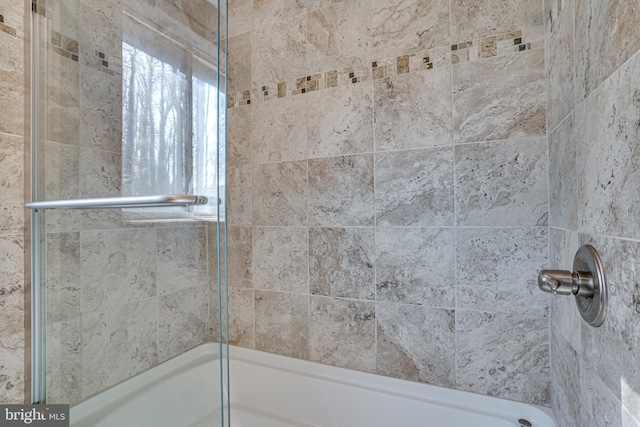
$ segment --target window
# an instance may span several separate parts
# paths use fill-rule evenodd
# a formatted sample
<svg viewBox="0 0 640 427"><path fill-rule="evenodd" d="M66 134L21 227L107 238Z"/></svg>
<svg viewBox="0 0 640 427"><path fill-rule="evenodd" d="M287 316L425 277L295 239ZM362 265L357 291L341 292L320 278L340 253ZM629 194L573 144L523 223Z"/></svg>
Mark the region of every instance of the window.
<svg viewBox="0 0 640 427"><path fill-rule="evenodd" d="M217 71L214 65L193 51L133 19L127 19L122 47L123 81L122 195L187 194L205 195L210 199L209 205L190 208L160 208L152 210L155 219L216 219L218 213L217 198L224 199L224 130L225 96L217 89Z"/></svg>

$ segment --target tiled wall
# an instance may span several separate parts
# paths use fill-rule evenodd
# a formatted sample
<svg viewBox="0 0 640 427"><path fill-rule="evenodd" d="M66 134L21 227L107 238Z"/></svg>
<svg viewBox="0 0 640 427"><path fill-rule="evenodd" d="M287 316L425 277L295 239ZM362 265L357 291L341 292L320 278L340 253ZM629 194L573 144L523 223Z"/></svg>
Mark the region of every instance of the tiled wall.
<svg viewBox="0 0 640 427"><path fill-rule="evenodd" d="M46 211L46 275L48 287L47 329L47 399L49 403L75 403L212 338L210 308L212 281L209 276L208 235L205 224L197 223L131 223L125 219L121 210ZM174 26L167 30L191 34L190 22L172 2L123 2L119 0L51 1L37 10L46 21L41 54L46 77L42 97L44 105L42 131L44 162L44 192L47 199L117 196L121 194L122 172L122 35L125 30L123 10L150 20L171 17Z"/></svg>
<svg viewBox="0 0 640 427"><path fill-rule="evenodd" d="M638 190L640 186L640 126L640 57L637 53L640 41L640 6L636 1L614 0L546 0L546 45L550 171L550 210L551 266L569 270L578 246L587 243L594 245L602 257L609 284L609 302L607 318L601 328L592 328L582 321L572 298L554 298L552 306L551 349L552 371L552 405L561 427L596 426L628 427L640 425L640 201Z"/></svg>
<svg viewBox="0 0 640 427"><path fill-rule="evenodd" d="M24 369L24 254L24 216L23 212L24 190L23 170L24 160L24 56L23 52L24 32L24 16L22 3L8 0L0 0L0 43L2 50L0 57L0 127L0 220L0 403L22 403L24 399L25 376Z"/></svg>
<svg viewBox="0 0 640 427"><path fill-rule="evenodd" d="M548 264L548 207L543 2L522 0L434 1L367 0L339 1L231 0L229 17L228 182L231 342L244 346L348 368L547 405L550 401L550 368L548 327L549 297L536 289L536 272Z"/></svg>

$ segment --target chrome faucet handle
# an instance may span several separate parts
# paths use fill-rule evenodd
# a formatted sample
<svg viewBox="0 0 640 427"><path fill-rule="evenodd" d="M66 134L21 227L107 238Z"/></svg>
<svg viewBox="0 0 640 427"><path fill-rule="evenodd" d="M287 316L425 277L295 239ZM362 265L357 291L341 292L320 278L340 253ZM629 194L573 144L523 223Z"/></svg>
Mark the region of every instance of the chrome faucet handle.
<svg viewBox="0 0 640 427"><path fill-rule="evenodd" d="M572 272L565 270L540 270L538 277L538 285L541 290L558 295L579 295L585 297L592 297L594 292L593 276L588 272Z"/></svg>
<svg viewBox="0 0 640 427"><path fill-rule="evenodd" d="M584 245L578 249L574 258L573 272L564 270L541 270L538 275L538 285L541 290L556 295L574 295L579 312L585 321L591 326L598 327L602 325L606 316L606 310L608 298L607 284L601 259L597 251L591 245Z"/></svg>

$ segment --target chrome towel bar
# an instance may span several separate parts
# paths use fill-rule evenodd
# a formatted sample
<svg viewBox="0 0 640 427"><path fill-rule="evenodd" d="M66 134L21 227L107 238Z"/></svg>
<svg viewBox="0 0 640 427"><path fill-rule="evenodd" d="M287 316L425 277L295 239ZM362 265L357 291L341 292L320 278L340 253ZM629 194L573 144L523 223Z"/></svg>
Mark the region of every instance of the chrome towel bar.
<svg viewBox="0 0 640 427"><path fill-rule="evenodd" d="M167 194L169 195L135 196L111 197L61 200L45 201L36 201L25 203L25 207L29 209L98 209L121 208L136 208L204 205L208 203L208 198L204 196L177 194Z"/></svg>

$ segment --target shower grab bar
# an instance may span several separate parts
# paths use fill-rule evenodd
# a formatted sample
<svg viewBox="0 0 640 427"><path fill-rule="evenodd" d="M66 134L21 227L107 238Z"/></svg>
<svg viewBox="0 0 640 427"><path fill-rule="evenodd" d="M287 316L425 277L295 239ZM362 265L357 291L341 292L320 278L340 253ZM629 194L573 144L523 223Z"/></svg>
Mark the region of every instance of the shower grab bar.
<svg viewBox="0 0 640 427"><path fill-rule="evenodd" d="M208 198L204 196L177 194L167 194L169 195L135 196L111 197L61 200L45 201L36 201L25 203L25 207L29 209L97 209L122 208L138 208L179 206L202 205L208 204Z"/></svg>

